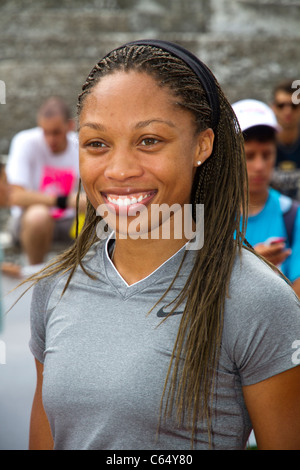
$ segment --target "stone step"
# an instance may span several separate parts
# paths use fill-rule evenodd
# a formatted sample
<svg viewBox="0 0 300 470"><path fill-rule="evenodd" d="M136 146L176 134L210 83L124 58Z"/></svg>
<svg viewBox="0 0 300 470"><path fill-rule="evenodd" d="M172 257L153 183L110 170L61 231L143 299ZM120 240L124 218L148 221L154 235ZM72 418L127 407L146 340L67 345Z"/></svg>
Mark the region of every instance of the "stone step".
<svg viewBox="0 0 300 470"><path fill-rule="evenodd" d="M277 76L283 71L288 75L298 74L299 68L299 47L300 31L298 37L258 36L251 39L237 35L180 33L160 34L159 38L174 41L190 49L212 68L219 80L229 84L233 80L234 85L248 76L253 78L254 70L257 81L270 81L277 80ZM56 41L55 46L50 44L46 54L44 47L36 51L32 58L24 46L24 55L17 61L12 59L2 60L0 64L0 79L6 83L7 103L3 106L8 106L10 97L18 95L30 98L36 93L44 94L43 86L48 87L48 92L53 92L55 83L63 88L69 84L69 90L74 89L80 84L96 61L105 54L115 47L128 41L142 38L139 33L114 33L101 34L91 42L87 39L70 38L67 45Z"/></svg>
<svg viewBox="0 0 300 470"><path fill-rule="evenodd" d="M5 12L19 12L21 6L22 10L31 11L39 11L41 10L46 11L58 9L63 9L74 10L79 9L85 11L91 9L114 9L131 8L136 2L136 0L62 0L38 0L40 1L32 0L1 0L1 10Z"/></svg>
<svg viewBox="0 0 300 470"><path fill-rule="evenodd" d="M20 52L20 40L25 48L26 55L26 45L33 44L37 50L42 47L48 41L57 46L75 37L79 40L86 38L92 43L95 34L107 33L162 32L205 32L210 10L204 0L199 0L195 9L195 2L188 0L172 0L172 10L169 3L164 0L157 2L149 0L136 2L124 2L124 6L132 6L127 8L97 8L95 3L88 1L89 7L80 7L76 1L77 7L66 7L66 2L53 2L54 8L28 8L17 12L13 9L5 8L0 6L0 41L7 46L3 49L4 58L9 57L13 50L17 58Z"/></svg>
<svg viewBox="0 0 300 470"><path fill-rule="evenodd" d="M0 0L0 80L5 83L6 100L0 99L0 153L7 153L12 136L18 131L35 125L37 107L44 98L52 94L62 94L76 113L76 99L85 78L97 59L115 47L128 41L148 37L157 37L179 43L191 50L210 66L232 101L249 96L268 101L273 84L285 76L299 78L300 49L299 42L300 0L203 0L4 0Z"/></svg>
<svg viewBox="0 0 300 470"><path fill-rule="evenodd" d="M71 106L73 114L76 115L76 100L86 77L97 60L115 47L128 41L140 38L140 34L106 33L93 38L94 41L69 39L68 44L54 42L47 50L43 47L32 53L34 58L30 58L29 51L17 60L9 59L0 61L0 79L6 83L6 104L0 105L1 120L0 139L0 153L7 153L12 136L18 131L35 125L36 111L42 100L52 94L61 94ZM240 35L171 33L160 35L161 38L178 42L198 55L213 71L232 101L249 96L268 101L273 85L285 75L299 79L299 59L299 39L287 38L275 36L266 38L258 36L249 41L249 37L240 37Z"/></svg>
<svg viewBox="0 0 300 470"><path fill-rule="evenodd" d="M36 45L52 39L57 38L63 41L70 37L75 36L79 38L82 36L88 36L92 42L94 33L119 32L128 32L132 28L130 11L126 10L102 10L100 11L62 10L57 9L48 11L21 12L17 17L13 12L5 13L1 12L0 26L1 24L0 39L13 44L20 39L24 41L24 35L26 38L26 42L32 42Z"/></svg>

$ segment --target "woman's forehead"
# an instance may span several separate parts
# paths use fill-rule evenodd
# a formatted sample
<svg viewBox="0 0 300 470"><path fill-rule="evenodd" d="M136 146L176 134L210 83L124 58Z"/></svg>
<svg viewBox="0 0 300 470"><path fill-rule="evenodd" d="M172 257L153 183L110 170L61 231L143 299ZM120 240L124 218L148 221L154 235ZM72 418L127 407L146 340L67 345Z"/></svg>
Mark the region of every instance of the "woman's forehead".
<svg viewBox="0 0 300 470"><path fill-rule="evenodd" d="M176 97L168 87L161 87L153 77L147 73L132 71L127 72L119 71L112 74L107 75L101 78L90 91L86 98L82 111L83 113L95 111L99 107L103 109L110 107L111 111L119 109L123 106L128 107L128 110L136 106L143 109L160 108L167 106L174 106L178 101L178 97Z"/></svg>
<svg viewBox="0 0 300 470"><path fill-rule="evenodd" d="M187 132L194 134L197 129L195 117L193 113L182 106L178 100L169 90L158 86L154 80L150 77L141 77L141 74L136 74L132 76L128 75L123 75L107 76L103 82L96 85L86 99L81 111L79 118L79 130L90 128L103 132L122 133L145 129L160 132L162 132L162 125L166 129L172 130L185 128Z"/></svg>
<svg viewBox="0 0 300 470"><path fill-rule="evenodd" d="M123 89L119 89L120 86L125 87L132 85L132 92L136 89L137 84L138 84L146 88L150 86L157 88L162 88L158 79L154 77L154 75L146 71L141 71L133 69L129 70L117 70L111 73L105 75L97 80L97 82L92 88L92 90L99 91L104 93L108 90L115 88L115 93L121 93ZM172 93L168 86L162 87L168 93Z"/></svg>

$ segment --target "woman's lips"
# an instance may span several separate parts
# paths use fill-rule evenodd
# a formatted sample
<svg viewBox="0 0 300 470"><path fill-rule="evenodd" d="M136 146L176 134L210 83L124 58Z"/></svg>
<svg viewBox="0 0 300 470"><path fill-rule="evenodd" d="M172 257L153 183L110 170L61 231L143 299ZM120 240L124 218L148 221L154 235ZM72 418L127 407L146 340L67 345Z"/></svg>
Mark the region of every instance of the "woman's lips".
<svg viewBox="0 0 300 470"><path fill-rule="evenodd" d="M141 206L147 205L152 199L155 195L157 191L153 190L148 191L138 192L133 192L124 194L108 193L102 193L105 203L108 209L112 209L118 214L136 215L137 210L141 209Z"/></svg>

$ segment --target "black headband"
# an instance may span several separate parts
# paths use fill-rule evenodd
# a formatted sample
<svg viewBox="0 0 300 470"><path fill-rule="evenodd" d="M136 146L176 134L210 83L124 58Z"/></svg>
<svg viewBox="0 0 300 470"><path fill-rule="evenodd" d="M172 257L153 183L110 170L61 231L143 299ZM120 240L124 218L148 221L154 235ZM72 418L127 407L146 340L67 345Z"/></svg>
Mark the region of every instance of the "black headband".
<svg viewBox="0 0 300 470"><path fill-rule="evenodd" d="M160 48L183 60L194 72L198 78L204 89L210 106L212 111L212 128L216 129L219 119L220 110L218 92L213 74L206 65L202 62L192 53L181 46L167 41L157 40L137 40L125 44L117 48L118 49L132 45L148 45Z"/></svg>

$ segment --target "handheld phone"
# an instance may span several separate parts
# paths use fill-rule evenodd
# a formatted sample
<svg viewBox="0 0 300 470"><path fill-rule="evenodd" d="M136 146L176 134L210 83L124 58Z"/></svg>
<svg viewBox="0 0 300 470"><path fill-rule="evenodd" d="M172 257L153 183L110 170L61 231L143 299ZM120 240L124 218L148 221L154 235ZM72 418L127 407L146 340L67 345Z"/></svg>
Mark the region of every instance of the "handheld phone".
<svg viewBox="0 0 300 470"><path fill-rule="evenodd" d="M269 238L266 242L267 244L272 245L279 243L285 242L286 240L286 238L284 237L273 237Z"/></svg>

